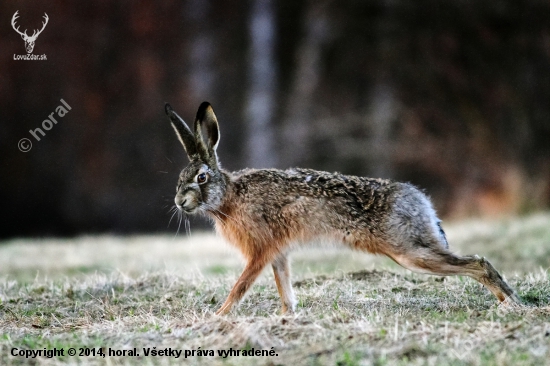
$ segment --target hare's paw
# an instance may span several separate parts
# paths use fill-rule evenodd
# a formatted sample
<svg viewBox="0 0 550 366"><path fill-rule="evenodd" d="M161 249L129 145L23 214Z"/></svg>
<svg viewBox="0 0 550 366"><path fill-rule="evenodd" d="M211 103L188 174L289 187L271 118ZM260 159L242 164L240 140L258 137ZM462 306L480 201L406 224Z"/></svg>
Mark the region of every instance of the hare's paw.
<svg viewBox="0 0 550 366"><path fill-rule="evenodd" d="M514 309L522 309L526 307L526 306L520 298L519 298L515 293L510 296L506 297L501 303L500 301L499 307L511 310Z"/></svg>
<svg viewBox="0 0 550 366"><path fill-rule="evenodd" d="M285 305L281 309L281 315L293 315L295 314L295 310L294 307L289 307Z"/></svg>
<svg viewBox="0 0 550 366"><path fill-rule="evenodd" d="M222 308L220 308L215 314L219 316L226 315L229 311Z"/></svg>

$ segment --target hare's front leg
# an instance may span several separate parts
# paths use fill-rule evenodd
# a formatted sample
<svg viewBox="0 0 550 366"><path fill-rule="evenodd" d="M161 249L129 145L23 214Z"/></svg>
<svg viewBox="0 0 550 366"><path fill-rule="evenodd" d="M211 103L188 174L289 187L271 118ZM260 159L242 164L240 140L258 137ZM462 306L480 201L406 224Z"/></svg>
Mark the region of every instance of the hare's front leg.
<svg viewBox="0 0 550 366"><path fill-rule="evenodd" d="M239 302L243 296L254 282L265 266L269 262L265 256L257 256L259 257L254 257L249 260L243 272L229 294L227 299L221 307L216 313L218 315L223 315L229 312L234 304Z"/></svg>
<svg viewBox="0 0 550 366"><path fill-rule="evenodd" d="M282 301L282 313L293 313L297 302L292 287L290 279L290 270L288 262L288 258L284 254L280 254L275 260L272 264L276 285Z"/></svg>

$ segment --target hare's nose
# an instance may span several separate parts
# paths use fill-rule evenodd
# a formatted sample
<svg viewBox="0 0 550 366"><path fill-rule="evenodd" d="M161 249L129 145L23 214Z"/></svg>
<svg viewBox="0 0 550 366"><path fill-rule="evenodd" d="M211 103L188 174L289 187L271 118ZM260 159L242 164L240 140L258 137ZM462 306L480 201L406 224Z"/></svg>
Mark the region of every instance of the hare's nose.
<svg viewBox="0 0 550 366"><path fill-rule="evenodd" d="M187 201L188 200L182 197L176 197L175 199L175 203L178 208L180 208L184 206Z"/></svg>

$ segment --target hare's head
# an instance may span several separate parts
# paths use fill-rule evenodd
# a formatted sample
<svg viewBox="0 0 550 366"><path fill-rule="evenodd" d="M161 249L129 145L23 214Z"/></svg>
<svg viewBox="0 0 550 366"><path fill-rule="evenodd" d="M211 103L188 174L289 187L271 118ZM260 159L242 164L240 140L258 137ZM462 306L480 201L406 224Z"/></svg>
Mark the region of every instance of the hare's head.
<svg viewBox="0 0 550 366"><path fill-rule="evenodd" d="M194 125L194 133L190 129L180 116L174 112L169 104L165 105L165 110L170 119L172 125L190 160L189 164L180 174L176 190L175 203L179 210L192 215L197 212L217 209L221 203L225 192L225 178L221 170L216 153L220 137L218 122L211 106L208 102L203 102L198 109ZM203 138L203 130L206 134L206 142Z"/></svg>

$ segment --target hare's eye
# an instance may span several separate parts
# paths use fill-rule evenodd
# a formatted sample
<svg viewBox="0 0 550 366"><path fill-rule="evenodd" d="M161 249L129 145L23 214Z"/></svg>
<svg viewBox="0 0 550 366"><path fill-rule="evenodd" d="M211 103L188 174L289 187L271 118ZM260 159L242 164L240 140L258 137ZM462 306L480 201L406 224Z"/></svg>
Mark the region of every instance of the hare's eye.
<svg viewBox="0 0 550 366"><path fill-rule="evenodd" d="M206 173L202 173L198 175L197 176L197 183L201 184L206 182L207 178L207 177Z"/></svg>

